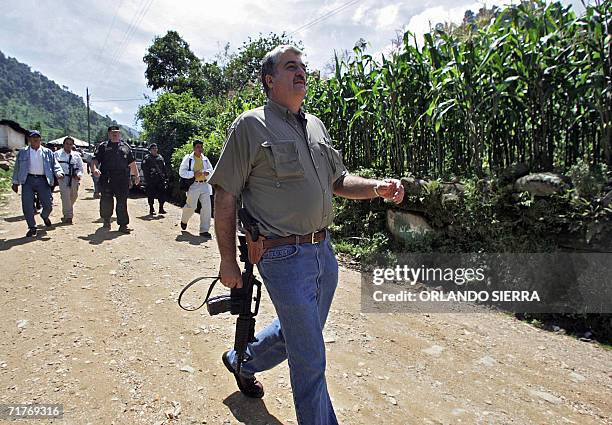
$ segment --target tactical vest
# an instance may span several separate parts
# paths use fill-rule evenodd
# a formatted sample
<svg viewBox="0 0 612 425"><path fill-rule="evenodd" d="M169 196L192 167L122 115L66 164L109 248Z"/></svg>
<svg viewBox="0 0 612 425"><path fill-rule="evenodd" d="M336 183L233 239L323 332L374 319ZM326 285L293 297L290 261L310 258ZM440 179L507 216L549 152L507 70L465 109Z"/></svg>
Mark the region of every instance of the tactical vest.
<svg viewBox="0 0 612 425"><path fill-rule="evenodd" d="M102 142L98 148L102 152L101 159L102 159L100 167L102 173L111 173L128 172L129 163L128 159L131 155L131 150L128 144L122 141L115 143L108 141Z"/></svg>

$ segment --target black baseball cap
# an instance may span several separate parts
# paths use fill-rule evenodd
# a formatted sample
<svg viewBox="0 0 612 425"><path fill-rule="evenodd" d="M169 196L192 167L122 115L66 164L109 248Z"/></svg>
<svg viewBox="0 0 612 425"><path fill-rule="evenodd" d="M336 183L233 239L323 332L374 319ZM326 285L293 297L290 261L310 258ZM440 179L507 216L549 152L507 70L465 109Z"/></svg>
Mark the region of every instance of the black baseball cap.
<svg viewBox="0 0 612 425"><path fill-rule="evenodd" d="M41 137L41 135L39 131L35 130L29 130L28 133L28 137Z"/></svg>
<svg viewBox="0 0 612 425"><path fill-rule="evenodd" d="M193 141L193 147L194 147L199 144L202 145L204 145L204 142L201 140L197 139Z"/></svg>
<svg viewBox="0 0 612 425"><path fill-rule="evenodd" d="M120 127L117 125L112 125L108 127L108 132L112 131L116 131L120 130Z"/></svg>

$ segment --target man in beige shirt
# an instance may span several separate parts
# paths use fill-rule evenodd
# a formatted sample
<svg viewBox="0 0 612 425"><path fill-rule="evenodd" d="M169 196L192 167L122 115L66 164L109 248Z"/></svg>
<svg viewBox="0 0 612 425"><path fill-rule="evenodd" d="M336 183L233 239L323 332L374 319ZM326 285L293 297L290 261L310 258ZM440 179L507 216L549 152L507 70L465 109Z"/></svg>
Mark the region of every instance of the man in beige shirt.
<svg viewBox="0 0 612 425"><path fill-rule="evenodd" d="M59 188L62 204L62 211L63 213L62 222L68 224L72 224L74 212L74 205L78 197L79 184L83 174L83 163L80 154L74 150L74 139L69 136L64 138L63 143L63 148L55 152L54 155L61 167L65 177L59 181Z"/></svg>
<svg viewBox="0 0 612 425"><path fill-rule="evenodd" d="M262 81L268 100L265 106L245 112L234 121L217 165L209 181L215 188L216 233L221 256L220 275L222 284L231 288L241 286L241 274L236 258L235 232L236 200L240 195L244 206L259 223L259 228L265 237L264 246L274 246L267 249L257 265L279 318L257 334L257 341L248 345L246 361L241 365L241 374L236 373L236 353L232 350L223 354L223 363L234 375L241 392L250 397L263 397L263 387L253 374L267 370L288 359L297 418L301 425L338 424L325 383L325 349L322 332L337 284L338 268L326 228L333 222L332 194L352 199L370 199L378 196L400 203L405 191L398 180L379 181L353 176L348 173L323 124L317 117L303 112L301 106L306 93L306 70L299 50L291 46L279 46L267 54L262 65Z"/></svg>

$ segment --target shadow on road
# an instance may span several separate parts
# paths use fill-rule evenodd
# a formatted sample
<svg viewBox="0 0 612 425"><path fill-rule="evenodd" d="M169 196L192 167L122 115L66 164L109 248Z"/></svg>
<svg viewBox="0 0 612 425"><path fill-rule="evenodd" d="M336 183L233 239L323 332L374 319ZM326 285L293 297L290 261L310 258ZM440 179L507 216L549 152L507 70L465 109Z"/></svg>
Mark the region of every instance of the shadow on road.
<svg viewBox="0 0 612 425"><path fill-rule="evenodd" d="M80 236L77 238L87 241L92 245L101 245L104 241L108 241L127 234L122 233L118 231L114 231L100 227L93 233L86 236Z"/></svg>
<svg viewBox="0 0 612 425"><path fill-rule="evenodd" d="M127 196L131 199L139 199L146 198L147 196L145 192L138 188L131 188L129 191L129 196Z"/></svg>
<svg viewBox="0 0 612 425"><path fill-rule="evenodd" d="M55 223L51 223L53 224L49 227L46 227L46 230L52 230L55 228L69 226L73 225L71 224L62 222L59 222Z"/></svg>
<svg viewBox="0 0 612 425"><path fill-rule="evenodd" d="M155 215L155 216L147 214L136 218L146 221L154 221L162 219L166 218L165 217L163 214L159 215Z"/></svg>
<svg viewBox="0 0 612 425"><path fill-rule="evenodd" d="M101 218L99 218L95 220L91 222L93 223L102 223L104 222L103 218L99 217ZM114 217L111 217L110 222L111 220L111 224L112 223L116 221Z"/></svg>
<svg viewBox="0 0 612 425"><path fill-rule="evenodd" d="M181 242L187 242L191 245L202 245L200 244L205 243L210 240L198 235L194 235L186 231L182 231L182 233L175 238L176 241Z"/></svg>
<svg viewBox="0 0 612 425"><path fill-rule="evenodd" d="M7 251L14 247L22 245L39 240L46 241L52 239L47 235L45 230L37 230L37 236L33 237L25 237L25 236L13 239L0 239L0 251Z"/></svg>
<svg viewBox="0 0 612 425"><path fill-rule="evenodd" d="M284 425L278 419L269 413L262 399L254 399L248 398L236 391L225 399L223 402L228 407L235 418L241 423L252 425Z"/></svg>
<svg viewBox="0 0 612 425"><path fill-rule="evenodd" d="M19 216L9 217L4 218L4 221L9 222L17 222L25 220L25 217L22 215Z"/></svg>

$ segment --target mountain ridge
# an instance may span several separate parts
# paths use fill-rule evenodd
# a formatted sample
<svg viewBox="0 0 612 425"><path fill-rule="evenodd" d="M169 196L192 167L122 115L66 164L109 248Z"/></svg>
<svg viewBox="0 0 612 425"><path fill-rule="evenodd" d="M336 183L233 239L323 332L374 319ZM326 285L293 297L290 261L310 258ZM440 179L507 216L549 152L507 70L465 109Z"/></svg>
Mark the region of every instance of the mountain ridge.
<svg viewBox="0 0 612 425"><path fill-rule="evenodd" d="M51 140L68 134L87 141L87 111L84 99L68 90L66 86L61 86L38 71L32 70L30 66L4 54L0 50L0 119L6 119L18 122L22 127L41 131L44 140ZM140 136L137 131L125 125L118 123L108 116L103 116L90 108L91 138L92 143L106 139L107 127L111 125L120 125L123 131L123 136L127 139L136 139Z"/></svg>

